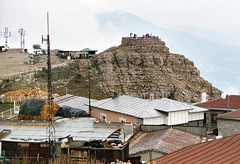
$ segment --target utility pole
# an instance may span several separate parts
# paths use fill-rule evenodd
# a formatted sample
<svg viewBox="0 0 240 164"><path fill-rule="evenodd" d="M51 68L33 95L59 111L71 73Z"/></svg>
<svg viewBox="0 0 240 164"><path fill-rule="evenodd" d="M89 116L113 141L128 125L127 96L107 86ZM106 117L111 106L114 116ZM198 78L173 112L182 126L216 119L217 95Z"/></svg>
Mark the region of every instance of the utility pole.
<svg viewBox="0 0 240 164"><path fill-rule="evenodd" d="M44 39L42 35L42 44L45 40L47 43L47 59L48 73L48 126L46 130L46 134L48 134L49 150L49 158L53 160L55 159L55 140L56 142L55 135L55 128L53 119L54 115L53 109L52 96L52 85L51 68L51 61L50 48L50 44L49 27L49 13L47 13L47 38Z"/></svg>
<svg viewBox="0 0 240 164"><path fill-rule="evenodd" d="M11 32L8 31L8 27L5 27L5 33L4 31L3 36L6 40L5 41L5 46L8 47L8 38L12 37L11 36ZM2 37L2 32L1 35Z"/></svg>
<svg viewBox="0 0 240 164"><path fill-rule="evenodd" d="M24 40L25 34L25 30L23 28L19 28L21 29L18 29L18 31L20 34L20 40L21 48L22 52L24 52L25 42L25 38Z"/></svg>
<svg viewBox="0 0 240 164"><path fill-rule="evenodd" d="M89 62L88 60L89 64L88 74L89 78L88 80L89 82L89 96L88 94L89 98L89 113L91 116L91 91L90 87L91 87L90 83L91 77L90 78L91 73L90 75L91 67L91 62L89 58L88 57Z"/></svg>

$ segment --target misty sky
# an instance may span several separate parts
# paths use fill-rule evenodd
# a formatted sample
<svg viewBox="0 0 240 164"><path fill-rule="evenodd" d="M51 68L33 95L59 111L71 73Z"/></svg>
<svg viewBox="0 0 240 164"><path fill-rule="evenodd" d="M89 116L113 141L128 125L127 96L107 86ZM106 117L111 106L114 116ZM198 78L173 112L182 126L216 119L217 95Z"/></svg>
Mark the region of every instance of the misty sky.
<svg viewBox="0 0 240 164"><path fill-rule="evenodd" d="M18 32L19 27L26 29L26 48L31 49L33 44L41 44L41 34L46 35L46 13L50 12L50 26L51 48L70 50L80 50L87 47L101 51L112 46L120 44L122 36L128 35L119 30L109 21L104 27L100 27L100 23L95 14L119 11L131 13L141 18L161 27L170 28L181 25L195 27L215 32L221 36L219 42L223 42L240 47L240 22L239 18L240 12L239 8L240 1L236 0L148 0L0 0L0 31L3 32L5 27L9 27L9 29L12 33L12 37L9 40L9 48L20 48L20 36ZM0 45L4 45L4 39L0 37ZM106 34L101 30L105 28ZM43 49L47 46L43 44Z"/></svg>
<svg viewBox="0 0 240 164"><path fill-rule="evenodd" d="M106 48L110 46L119 44L121 40L110 40L103 34L99 30L99 23L95 16L96 13L100 13L114 11L118 10L131 13L162 27L170 27L180 25L187 25L212 30L220 33L226 36L230 36L232 40L232 45L236 42L240 43L239 39L240 33L240 25L238 16L240 15L240 1L234 0L166 0L130 0L66 0L0 0L0 31L3 31L5 26L9 28L13 35L9 40L9 47L18 47L21 45L16 41L19 40L18 28L24 28L26 31L26 44L28 49L34 43L40 43L41 37L42 34L46 34L46 11L50 12L51 27L50 32L52 40L52 48L73 49L80 49L86 47L91 47L97 49L103 50L102 47ZM123 35L110 24L107 28L112 34ZM3 44L3 38L1 38L1 44Z"/></svg>

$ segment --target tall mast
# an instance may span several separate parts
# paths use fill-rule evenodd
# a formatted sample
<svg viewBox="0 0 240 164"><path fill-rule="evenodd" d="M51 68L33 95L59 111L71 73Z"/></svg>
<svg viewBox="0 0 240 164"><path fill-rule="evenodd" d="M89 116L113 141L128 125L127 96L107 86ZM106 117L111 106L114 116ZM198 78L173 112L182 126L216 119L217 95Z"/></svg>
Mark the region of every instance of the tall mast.
<svg viewBox="0 0 240 164"><path fill-rule="evenodd" d="M48 134L49 150L49 158L54 159L55 157L55 140L56 142L55 135L55 128L53 119L54 115L53 109L52 94L52 83L51 66L51 60L50 47L50 43L49 26L49 13L47 13L47 37L45 40L42 36L42 42L45 41L47 42L47 55L48 77L48 112L48 126L46 130L47 134Z"/></svg>

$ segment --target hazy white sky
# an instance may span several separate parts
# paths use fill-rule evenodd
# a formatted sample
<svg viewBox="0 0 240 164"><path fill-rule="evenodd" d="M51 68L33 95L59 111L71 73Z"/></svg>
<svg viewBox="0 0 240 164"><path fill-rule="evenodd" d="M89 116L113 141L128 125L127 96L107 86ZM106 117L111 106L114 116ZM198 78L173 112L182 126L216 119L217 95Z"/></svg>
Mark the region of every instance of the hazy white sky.
<svg viewBox="0 0 240 164"><path fill-rule="evenodd" d="M20 43L16 40L20 37L16 29L23 28L26 30L26 44L28 48L34 43L40 43L41 37L42 34L46 34L46 12L50 11L52 46L53 48L72 49L80 49L86 47L91 47L97 49L101 47L107 47L107 45L114 45L115 40L110 40L99 31L99 25L94 14L118 10L129 12L162 27L169 27L179 25L188 25L213 30L233 37L236 41L240 36L240 24L238 16L240 15L240 1L234 0L149 0L67 0L0 0L0 31L4 31L4 27L9 27L9 30L12 31L13 36L9 40L9 47L20 47ZM113 33L117 33L121 35L113 26L108 26L109 30ZM1 38L1 44L3 44L3 38Z"/></svg>
<svg viewBox="0 0 240 164"><path fill-rule="evenodd" d="M12 33L12 36L9 40L9 48L19 48L20 46L18 29L23 27L26 31L26 48L31 49L33 44L41 44L41 34L46 35L46 13L50 11L50 24L51 48L55 48L67 50L80 50L87 47L101 51L111 46L119 44L123 35L110 21L106 26L100 28L99 20L95 16L96 13L102 13L116 11L128 12L162 27L169 28L180 25L184 25L211 30L229 38L226 42L231 41L231 44L240 45L240 23L239 19L240 11L239 9L240 5L240 0L0 0L0 31L3 32L5 27L9 27L9 29ZM4 45L4 39L0 37L0 45ZM102 28L109 32L107 36L102 30ZM108 36L114 35L115 39ZM229 90L236 90L233 87Z"/></svg>

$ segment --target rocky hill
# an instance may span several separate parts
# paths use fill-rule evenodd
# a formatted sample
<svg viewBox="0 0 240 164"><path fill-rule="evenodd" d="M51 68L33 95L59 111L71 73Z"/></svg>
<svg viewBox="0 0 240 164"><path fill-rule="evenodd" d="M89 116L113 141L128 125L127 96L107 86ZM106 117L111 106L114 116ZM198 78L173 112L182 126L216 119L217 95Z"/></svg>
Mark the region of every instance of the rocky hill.
<svg viewBox="0 0 240 164"><path fill-rule="evenodd" d="M110 48L96 56L94 66L99 72L101 76L101 80L98 84L101 90L107 93L117 92L120 94L137 95L143 98L151 98L149 97L160 98L165 97L181 101L195 102L200 101L202 92L206 92L209 99L220 97L221 91L214 87L207 81L200 77L200 72L194 65L194 63L186 58L182 55L169 53L169 47L166 47L165 43L156 37L150 38L144 38L140 37L136 38L124 37L120 46Z"/></svg>

